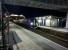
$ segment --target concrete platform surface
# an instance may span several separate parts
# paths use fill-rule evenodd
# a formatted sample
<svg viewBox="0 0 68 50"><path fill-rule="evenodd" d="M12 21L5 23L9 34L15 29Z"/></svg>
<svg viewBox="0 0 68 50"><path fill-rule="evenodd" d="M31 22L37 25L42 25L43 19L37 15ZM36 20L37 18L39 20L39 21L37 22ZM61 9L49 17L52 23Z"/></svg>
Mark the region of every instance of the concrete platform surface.
<svg viewBox="0 0 68 50"><path fill-rule="evenodd" d="M10 23L10 30L14 32L13 34L16 42L17 43L13 45L14 49L15 50L68 50L68 48L66 48L48 39L37 34L24 28L13 23ZM16 49L16 44L18 47L18 49Z"/></svg>
<svg viewBox="0 0 68 50"><path fill-rule="evenodd" d="M57 31L64 32L68 33L68 29L64 28L57 28L49 27L43 26L39 26L37 27L49 29Z"/></svg>

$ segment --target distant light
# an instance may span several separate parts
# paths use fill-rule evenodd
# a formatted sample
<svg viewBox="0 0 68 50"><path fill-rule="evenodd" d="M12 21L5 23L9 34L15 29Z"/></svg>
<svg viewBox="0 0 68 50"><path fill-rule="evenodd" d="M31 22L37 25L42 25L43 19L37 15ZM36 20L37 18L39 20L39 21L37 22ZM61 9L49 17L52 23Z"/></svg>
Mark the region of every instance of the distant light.
<svg viewBox="0 0 68 50"><path fill-rule="evenodd" d="M9 16L19 16L16 14L12 14Z"/></svg>
<svg viewBox="0 0 68 50"><path fill-rule="evenodd" d="M50 19L47 19L46 22L46 26L50 26Z"/></svg>
<svg viewBox="0 0 68 50"><path fill-rule="evenodd" d="M48 15L48 19L51 19L53 17L49 16Z"/></svg>
<svg viewBox="0 0 68 50"><path fill-rule="evenodd" d="M8 17L7 15L6 17Z"/></svg>
<svg viewBox="0 0 68 50"><path fill-rule="evenodd" d="M25 18L25 16L23 15L18 15L21 17Z"/></svg>
<svg viewBox="0 0 68 50"><path fill-rule="evenodd" d="M33 22L31 22L30 25L33 25Z"/></svg>
<svg viewBox="0 0 68 50"><path fill-rule="evenodd" d="M39 17L39 19L42 19L42 17Z"/></svg>
<svg viewBox="0 0 68 50"><path fill-rule="evenodd" d="M41 21L43 20L38 20L39 23L43 22Z"/></svg>
<svg viewBox="0 0 68 50"><path fill-rule="evenodd" d="M39 17L36 17L36 19L39 19Z"/></svg>
<svg viewBox="0 0 68 50"><path fill-rule="evenodd" d="M42 17L42 19L46 19L46 17Z"/></svg>
<svg viewBox="0 0 68 50"><path fill-rule="evenodd" d="M48 19L47 18L46 23L50 22L50 19Z"/></svg>
<svg viewBox="0 0 68 50"><path fill-rule="evenodd" d="M24 15L19 15L22 17Z"/></svg>
<svg viewBox="0 0 68 50"><path fill-rule="evenodd" d="M58 21L59 23L59 18Z"/></svg>

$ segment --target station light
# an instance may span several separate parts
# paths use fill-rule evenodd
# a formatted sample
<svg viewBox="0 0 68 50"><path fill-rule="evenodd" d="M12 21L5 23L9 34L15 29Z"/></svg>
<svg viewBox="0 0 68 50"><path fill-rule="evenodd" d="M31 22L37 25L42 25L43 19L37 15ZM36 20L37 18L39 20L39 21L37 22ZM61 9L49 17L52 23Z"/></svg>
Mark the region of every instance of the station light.
<svg viewBox="0 0 68 50"><path fill-rule="evenodd" d="M50 19L48 19L47 18L46 23L50 22Z"/></svg>
<svg viewBox="0 0 68 50"><path fill-rule="evenodd" d="M39 19L42 19L42 17L39 17Z"/></svg>
<svg viewBox="0 0 68 50"><path fill-rule="evenodd" d="M43 22L41 21L43 20L38 20L39 23Z"/></svg>
<svg viewBox="0 0 68 50"><path fill-rule="evenodd" d="M5 14L5 17L9 17L5 12L4 16Z"/></svg>
<svg viewBox="0 0 68 50"><path fill-rule="evenodd" d="M59 18L58 21L59 23Z"/></svg>
<svg viewBox="0 0 68 50"><path fill-rule="evenodd" d="M30 25L33 25L33 22L31 22Z"/></svg>
<svg viewBox="0 0 68 50"><path fill-rule="evenodd" d="M21 18L23 15L20 15Z"/></svg>
<svg viewBox="0 0 68 50"><path fill-rule="evenodd" d="M36 17L36 19L39 19L39 17Z"/></svg>
<svg viewBox="0 0 68 50"><path fill-rule="evenodd" d="M25 16L23 15L18 15L21 17L25 18Z"/></svg>
<svg viewBox="0 0 68 50"><path fill-rule="evenodd" d="M9 15L12 16L18 16L20 15L14 14Z"/></svg>
<svg viewBox="0 0 68 50"><path fill-rule="evenodd" d="M51 19L53 17L49 16L48 15L48 19Z"/></svg>
<svg viewBox="0 0 68 50"><path fill-rule="evenodd" d="M50 26L50 19L47 19L46 22L46 26Z"/></svg>
<svg viewBox="0 0 68 50"><path fill-rule="evenodd" d="M42 17L42 19L46 19L46 17Z"/></svg>
<svg viewBox="0 0 68 50"><path fill-rule="evenodd" d="M8 17L7 14L6 17Z"/></svg>

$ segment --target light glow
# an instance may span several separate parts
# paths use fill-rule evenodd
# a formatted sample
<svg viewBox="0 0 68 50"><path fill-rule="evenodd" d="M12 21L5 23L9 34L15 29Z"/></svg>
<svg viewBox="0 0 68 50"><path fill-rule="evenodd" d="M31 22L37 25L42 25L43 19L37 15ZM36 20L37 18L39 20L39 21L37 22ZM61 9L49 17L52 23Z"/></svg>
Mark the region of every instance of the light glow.
<svg viewBox="0 0 68 50"><path fill-rule="evenodd" d="M20 15L14 14L9 15L12 16L18 16Z"/></svg>
<svg viewBox="0 0 68 50"><path fill-rule="evenodd" d="M48 19L51 19L53 17L49 16L48 15Z"/></svg>
<svg viewBox="0 0 68 50"><path fill-rule="evenodd" d="M46 22L46 26L50 26L50 19L47 19Z"/></svg>
<svg viewBox="0 0 68 50"><path fill-rule="evenodd" d="M21 18L23 15L20 15Z"/></svg>
<svg viewBox="0 0 68 50"><path fill-rule="evenodd" d="M39 23L43 22L41 21L43 20L38 20Z"/></svg>
<svg viewBox="0 0 68 50"><path fill-rule="evenodd" d="M33 25L33 22L31 22L30 25Z"/></svg>
<svg viewBox="0 0 68 50"><path fill-rule="evenodd" d="M6 17L8 17L7 15Z"/></svg>
<svg viewBox="0 0 68 50"><path fill-rule="evenodd" d="M42 17L42 19L46 19L46 17Z"/></svg>

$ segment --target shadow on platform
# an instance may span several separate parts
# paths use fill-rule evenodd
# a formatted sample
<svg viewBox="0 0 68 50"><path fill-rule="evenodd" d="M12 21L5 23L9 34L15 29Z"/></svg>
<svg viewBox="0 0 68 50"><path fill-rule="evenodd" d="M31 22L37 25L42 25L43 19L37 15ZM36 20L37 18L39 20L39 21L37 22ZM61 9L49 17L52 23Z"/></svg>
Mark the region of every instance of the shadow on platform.
<svg viewBox="0 0 68 50"><path fill-rule="evenodd" d="M21 42L22 42L22 41L16 33L15 31L10 31L9 38L10 48L14 46L12 45L16 45L17 50L19 50L19 48L17 44Z"/></svg>

